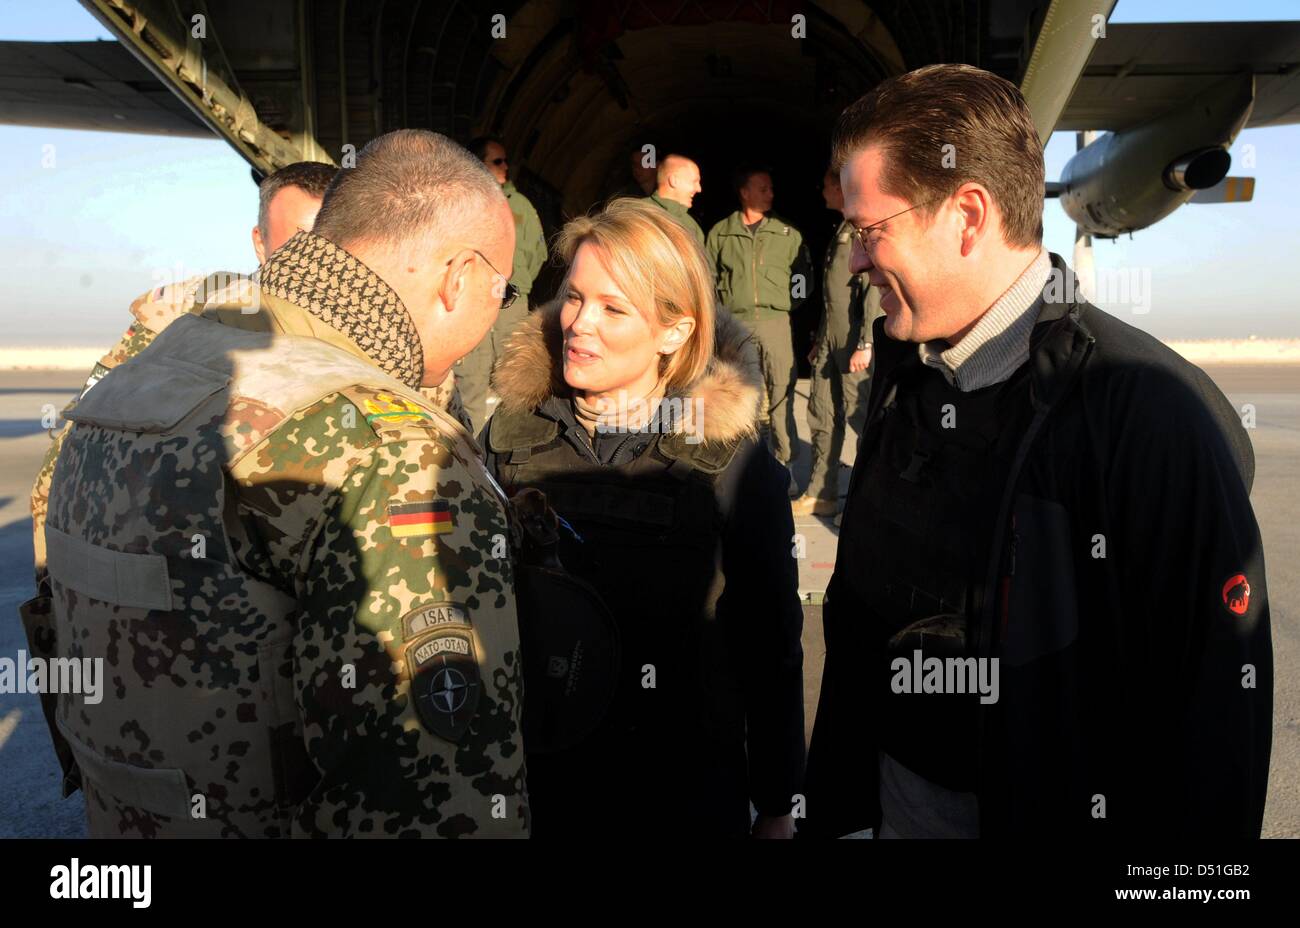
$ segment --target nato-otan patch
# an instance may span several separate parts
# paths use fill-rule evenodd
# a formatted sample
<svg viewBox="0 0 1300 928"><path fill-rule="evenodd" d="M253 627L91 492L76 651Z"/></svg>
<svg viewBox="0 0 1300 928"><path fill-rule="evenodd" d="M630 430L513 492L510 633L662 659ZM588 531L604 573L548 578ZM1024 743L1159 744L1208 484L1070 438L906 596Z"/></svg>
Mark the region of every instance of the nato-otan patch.
<svg viewBox="0 0 1300 928"><path fill-rule="evenodd" d="M462 630L449 629L422 636L408 645L406 659L411 675L411 692L417 715L422 725L432 734L457 744L465 736L478 705L481 688L479 666L470 632Z"/></svg>
<svg viewBox="0 0 1300 928"><path fill-rule="evenodd" d="M472 626L467 608L462 604L450 602L435 602L422 605L404 615L401 621L404 641L409 641L427 632L447 626Z"/></svg>

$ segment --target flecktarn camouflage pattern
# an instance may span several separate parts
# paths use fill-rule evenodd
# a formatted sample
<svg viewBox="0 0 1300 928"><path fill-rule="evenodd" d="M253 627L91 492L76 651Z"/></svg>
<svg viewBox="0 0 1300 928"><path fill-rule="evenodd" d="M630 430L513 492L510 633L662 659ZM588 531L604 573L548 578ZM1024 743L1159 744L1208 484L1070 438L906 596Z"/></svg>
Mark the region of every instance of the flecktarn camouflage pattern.
<svg viewBox="0 0 1300 928"><path fill-rule="evenodd" d="M146 348L160 332L182 315L200 313L210 299L219 305L236 306L243 310L257 306L260 295L252 279L230 272L219 272L205 277L197 276L175 283L154 288L135 299L129 307L133 320L117 343L96 363L81 391L83 396L113 368L129 360ZM45 581L44 522L50 481L63 438L61 431L53 440L43 459L31 495L37 589L42 589ZM443 382L433 387L421 388L420 393L439 408L447 412L472 433L472 425L463 407L454 372L449 371Z"/></svg>
<svg viewBox="0 0 1300 928"><path fill-rule="evenodd" d="M198 276L154 288L136 298L130 305L131 322L117 343L110 348L90 372L80 394L88 392L113 368L129 360L146 348L160 332L182 315L200 312L209 298L224 297L226 302L250 307L258 294L249 278L230 272L217 272L206 277ZM37 589L43 590L45 582L44 525L49 486L56 459L61 448L64 433L60 432L53 440L43 459L31 495Z"/></svg>
<svg viewBox="0 0 1300 928"><path fill-rule="evenodd" d="M522 836L528 834L520 720L522 687L505 503L480 462L480 449L459 424L416 390L422 371L394 364L403 380L387 375L349 336L322 338L323 298L333 320L354 320L367 311L363 291L388 299L387 285L337 248L326 262L302 259L334 248L303 232L269 262L294 262L277 295L262 291L258 313L230 313L210 303L202 316L184 314L158 334L148 348L112 371L76 404L52 478L46 532L54 651L61 655L104 659L105 699L91 706L75 694L59 694L55 724L79 768L92 835Z"/></svg>

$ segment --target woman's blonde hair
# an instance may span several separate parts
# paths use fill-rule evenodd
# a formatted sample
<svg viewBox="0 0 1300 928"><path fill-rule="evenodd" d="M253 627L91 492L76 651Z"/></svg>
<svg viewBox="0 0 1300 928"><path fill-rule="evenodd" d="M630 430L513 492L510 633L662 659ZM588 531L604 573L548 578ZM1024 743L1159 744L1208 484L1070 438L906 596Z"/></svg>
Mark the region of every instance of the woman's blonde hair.
<svg viewBox="0 0 1300 928"><path fill-rule="evenodd" d="M661 358L659 374L667 392L682 389L703 376L714 351L716 300L713 278L705 252L693 235L660 207L647 199L622 198L613 200L592 216L579 217L567 223L557 239L556 249L569 267L558 298L563 301L574 256L581 245L587 242L600 250L603 264L625 294L639 308L652 307L655 317L649 321L667 328L686 315L696 320L693 332L686 342L670 355Z"/></svg>

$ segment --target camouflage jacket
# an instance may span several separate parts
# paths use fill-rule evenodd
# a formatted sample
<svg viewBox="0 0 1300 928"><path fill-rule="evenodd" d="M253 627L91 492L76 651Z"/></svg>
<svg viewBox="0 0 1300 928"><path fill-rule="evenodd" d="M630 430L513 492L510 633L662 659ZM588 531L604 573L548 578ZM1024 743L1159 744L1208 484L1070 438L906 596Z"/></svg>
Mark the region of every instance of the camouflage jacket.
<svg viewBox="0 0 1300 928"><path fill-rule="evenodd" d="M205 277L196 276L177 283L157 287L135 299L129 307L133 320L117 343L98 361L87 378L78 398L82 397L112 369L136 356L156 338L157 334L183 315L200 313L210 299L220 304L250 306L257 296L249 278L233 273L219 272ZM44 528L50 480L67 427L54 438L44 457L30 496L37 589L48 594L46 584ZM420 392L435 405L447 412L472 433L473 426L463 406L453 371L449 371L442 383L434 387L421 387ZM71 407L64 410L64 419Z"/></svg>
<svg viewBox="0 0 1300 928"><path fill-rule="evenodd" d="M71 424L53 472L46 529L51 598L27 611L49 621L28 634L57 656L103 659L106 693L98 705L77 694L59 694L55 722L80 776L92 835L525 836L528 829L520 723L521 673L505 504L468 432L414 389L423 375L419 338L395 293L351 255L311 233L300 233L264 266L255 312L210 299L201 315L181 315L134 358L111 371L68 412Z"/></svg>

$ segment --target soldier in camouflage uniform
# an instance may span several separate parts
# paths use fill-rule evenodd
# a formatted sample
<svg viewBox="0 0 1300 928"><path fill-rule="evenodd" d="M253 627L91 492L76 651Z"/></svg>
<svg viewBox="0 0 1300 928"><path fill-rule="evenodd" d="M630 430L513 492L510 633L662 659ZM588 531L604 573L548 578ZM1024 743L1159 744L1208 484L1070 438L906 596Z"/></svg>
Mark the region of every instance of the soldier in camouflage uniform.
<svg viewBox="0 0 1300 928"><path fill-rule="evenodd" d="M443 382L450 364L489 329L500 305L513 250L513 222L501 191L475 159L439 135L405 130L372 141L323 205L316 233L300 232L264 265L252 313L246 300L209 299L200 315L182 313L137 356L113 369L68 412L72 423L53 471L46 527L50 596L27 604L30 636L46 654L104 660L105 699L93 706L74 694L58 694L54 730L69 782L84 789L91 835L228 836L527 835L520 719L521 675L505 502L480 462L480 448L461 425L418 392ZM448 229L444 202L468 201L473 223ZM411 266L414 252L436 259Z"/></svg>
<svg viewBox="0 0 1300 928"><path fill-rule="evenodd" d="M182 315L201 312L209 298L222 291L224 300L247 300L251 292L243 275L220 272L154 288L133 301L129 309L132 321L118 342L96 363L81 390L83 396L113 368L135 356L152 342L156 335ZM313 225L325 191L337 171L334 166L317 162L297 162L273 172L259 183L258 223L252 229L251 240L259 265L294 234ZM44 587L44 517L54 463L61 448L66 429L55 438L45 456L31 495L36 563L36 583L39 591ZM452 402L447 396L444 408Z"/></svg>
<svg viewBox="0 0 1300 928"><path fill-rule="evenodd" d="M333 165L316 162L297 162L275 171L259 182L259 202L258 223L252 230L252 242L259 266L265 263L270 255L298 232L312 229L328 186L337 174L337 169Z"/></svg>
<svg viewBox="0 0 1300 928"><path fill-rule="evenodd" d="M133 301L129 309L133 320L117 343L95 364L80 393L90 390L108 371L138 354L164 329L183 314L200 314L209 299L219 294L224 303L241 302L249 307L256 291L241 274L219 272L204 277L198 276L150 290ZM251 235L259 264L297 232L314 224L324 192L337 170L333 166L315 162L296 162L269 175L259 185L259 220ZM66 429L56 437L45 455L31 494L37 589L45 587L44 522L50 480ZM468 429L472 429L455 386L455 375L450 370L442 383L420 391L437 406L451 414Z"/></svg>

